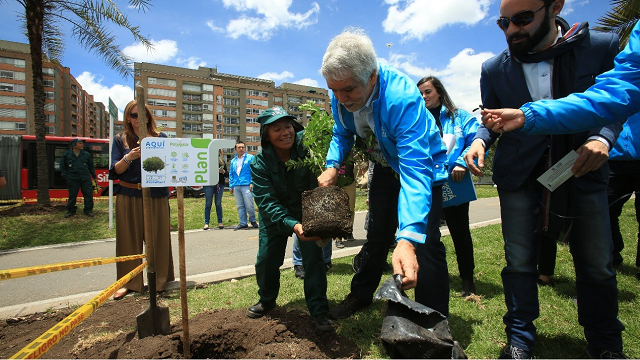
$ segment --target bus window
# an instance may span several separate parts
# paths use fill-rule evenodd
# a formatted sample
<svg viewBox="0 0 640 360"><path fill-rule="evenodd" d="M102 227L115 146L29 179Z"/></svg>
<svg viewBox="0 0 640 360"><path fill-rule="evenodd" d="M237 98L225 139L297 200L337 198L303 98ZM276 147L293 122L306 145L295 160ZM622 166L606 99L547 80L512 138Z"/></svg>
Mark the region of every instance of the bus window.
<svg viewBox="0 0 640 360"><path fill-rule="evenodd" d="M67 187L67 181L62 177L61 172L60 165L63 155L68 149L67 144L62 144L56 143L53 144L54 148L53 154L54 152L53 165L54 169L53 174L50 185L50 188L59 189L63 189Z"/></svg>

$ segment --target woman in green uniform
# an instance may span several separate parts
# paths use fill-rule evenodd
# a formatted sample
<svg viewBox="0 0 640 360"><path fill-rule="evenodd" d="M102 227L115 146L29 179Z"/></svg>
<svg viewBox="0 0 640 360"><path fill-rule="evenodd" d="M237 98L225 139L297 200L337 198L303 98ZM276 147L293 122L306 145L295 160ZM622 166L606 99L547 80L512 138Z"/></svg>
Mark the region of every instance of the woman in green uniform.
<svg viewBox="0 0 640 360"><path fill-rule="evenodd" d="M275 307L280 285L280 268L283 264L287 242L292 233L299 238L305 272L304 290L307 307L316 324L317 329L323 331L333 331L333 325L327 314L328 310L326 270L322 255L322 249L316 245L315 241L321 238L305 236L301 221L302 217L301 192L317 187L317 178L306 165L298 169L286 170L285 161L307 157L308 150L302 143L303 127L281 107L274 107L263 112L259 117L262 151L250 162L254 196L259 212L259 248L255 267L260 300L248 309L247 316L253 318L259 318Z"/></svg>

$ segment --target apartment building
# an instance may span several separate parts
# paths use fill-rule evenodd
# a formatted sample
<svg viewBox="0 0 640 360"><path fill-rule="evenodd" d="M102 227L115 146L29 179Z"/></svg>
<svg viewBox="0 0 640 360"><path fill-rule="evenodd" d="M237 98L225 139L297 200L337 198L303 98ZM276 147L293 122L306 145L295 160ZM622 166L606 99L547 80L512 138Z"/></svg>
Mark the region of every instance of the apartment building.
<svg viewBox="0 0 640 360"><path fill-rule="evenodd" d="M94 101L93 95L87 93L71 74L69 68L46 61L43 64L43 76L45 99L45 123L47 135L101 138L109 137L109 117L104 104ZM32 85L33 80L29 45L25 44L0 40L0 134L23 135L35 135L34 121L33 116L34 97Z"/></svg>
<svg viewBox="0 0 640 360"><path fill-rule="evenodd" d="M146 63L134 63L135 85L144 87L148 105L157 123L169 137L227 139L244 141L248 152L256 154L260 149L259 125L256 119L264 110L275 105L281 106L298 119L304 126L307 122L309 115L298 107L308 101L314 101L330 112L330 103L327 89L294 84L284 83L276 87L274 81L250 77L220 73L214 68L201 67L193 69Z"/></svg>

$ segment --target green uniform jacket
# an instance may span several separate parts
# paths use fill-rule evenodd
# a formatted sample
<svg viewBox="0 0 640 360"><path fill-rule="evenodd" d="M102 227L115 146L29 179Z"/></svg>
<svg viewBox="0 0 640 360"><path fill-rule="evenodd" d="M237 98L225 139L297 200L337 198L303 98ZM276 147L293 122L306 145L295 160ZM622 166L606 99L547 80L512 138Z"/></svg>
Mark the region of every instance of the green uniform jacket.
<svg viewBox="0 0 640 360"><path fill-rule="evenodd" d="M302 220L301 195L303 191L313 189L318 186L316 177L307 166L296 169L288 170L284 164L278 159L272 146L268 144L255 156L250 165L253 187L253 195L258 207L260 228L266 230L267 234L274 235L279 234L289 236L293 233L293 227ZM291 160L307 157L308 151L301 141L304 130L296 133L296 140L291 152Z"/></svg>
<svg viewBox="0 0 640 360"><path fill-rule="evenodd" d="M71 148L63 154L60 165L60 169L62 174L62 177L68 180L91 180L91 175L95 180L97 178L92 157L86 150L82 150L77 157Z"/></svg>

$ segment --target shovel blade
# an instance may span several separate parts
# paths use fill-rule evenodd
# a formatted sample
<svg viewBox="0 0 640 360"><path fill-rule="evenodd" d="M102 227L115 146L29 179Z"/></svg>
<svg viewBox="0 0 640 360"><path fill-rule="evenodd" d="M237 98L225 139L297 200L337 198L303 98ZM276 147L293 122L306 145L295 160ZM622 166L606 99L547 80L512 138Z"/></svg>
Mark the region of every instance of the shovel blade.
<svg viewBox="0 0 640 360"><path fill-rule="evenodd" d="M138 335L139 339L150 336L159 335L165 335L169 334L171 330L169 313L169 309L166 307L157 306L155 309L149 308L145 310L137 316L137 321Z"/></svg>

